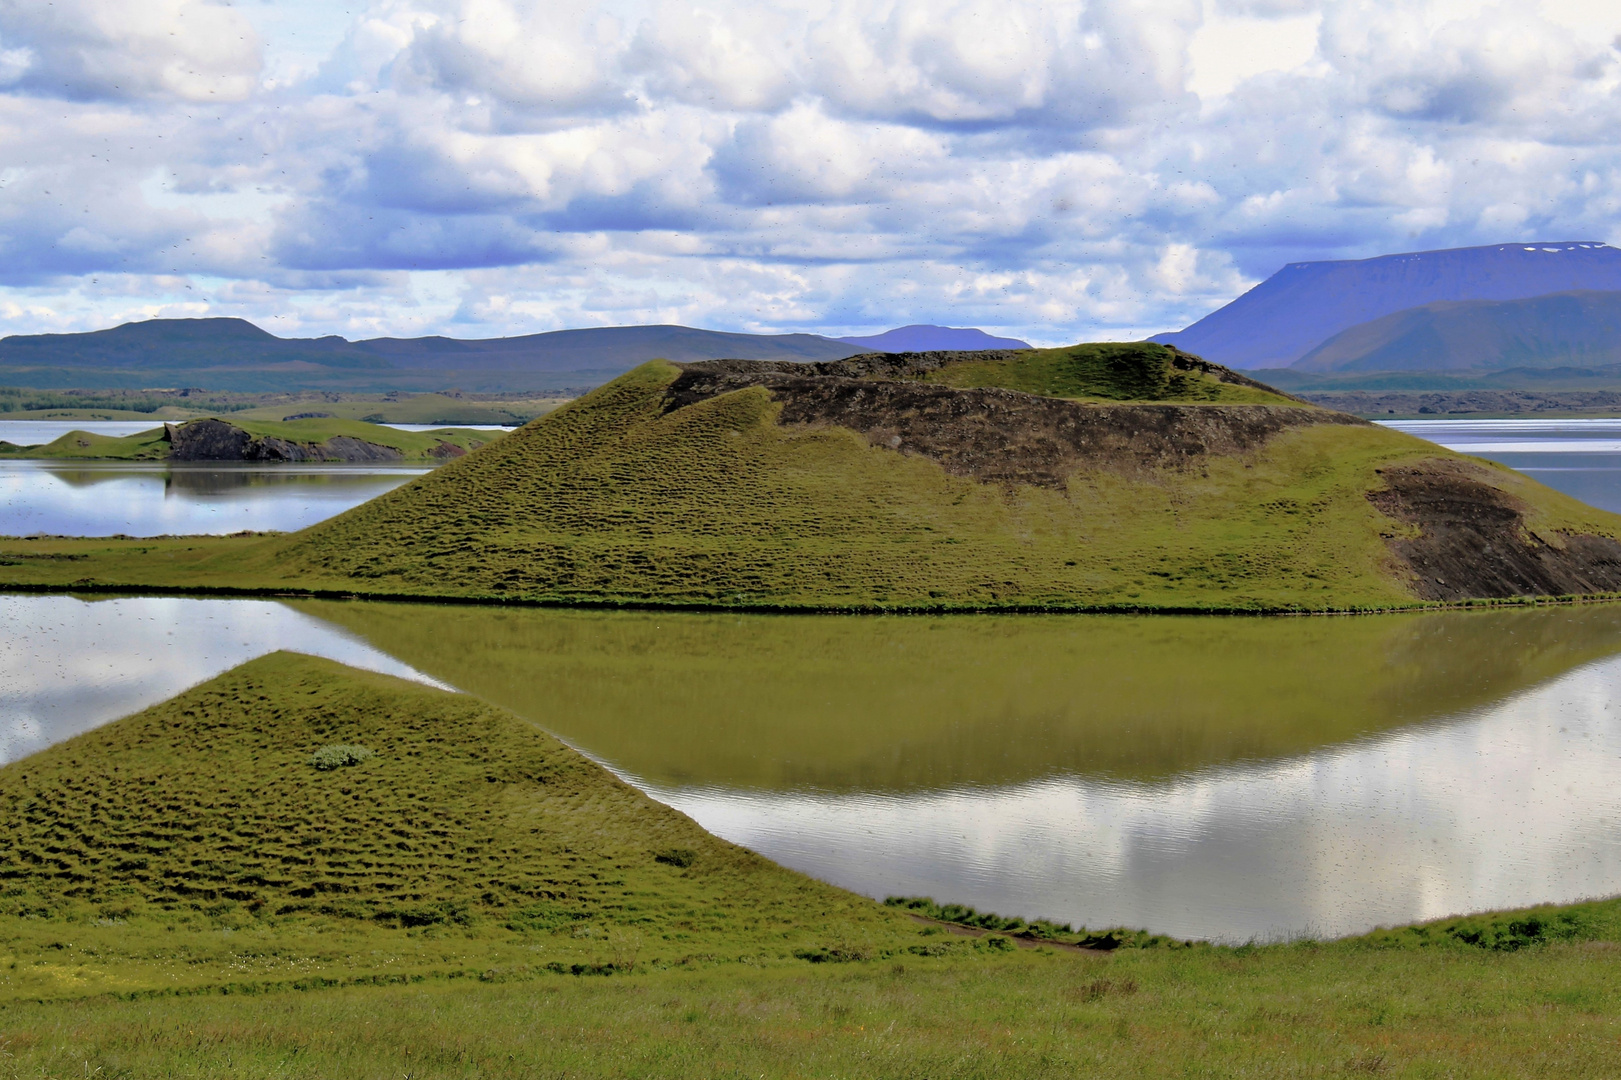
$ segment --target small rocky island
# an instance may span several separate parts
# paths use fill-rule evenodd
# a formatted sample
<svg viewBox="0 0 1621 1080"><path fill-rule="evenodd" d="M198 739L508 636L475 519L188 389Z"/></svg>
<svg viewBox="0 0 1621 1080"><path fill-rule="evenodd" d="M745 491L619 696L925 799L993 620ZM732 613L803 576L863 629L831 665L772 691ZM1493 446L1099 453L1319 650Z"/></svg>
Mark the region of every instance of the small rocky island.
<svg viewBox="0 0 1621 1080"><path fill-rule="evenodd" d="M307 462L440 462L460 457L502 435L497 431L449 428L426 432L401 431L384 425L306 415L278 422L234 421L211 417L192 420L122 437L72 431L48 444L26 447L0 441L0 455L15 458L146 461L292 463Z"/></svg>

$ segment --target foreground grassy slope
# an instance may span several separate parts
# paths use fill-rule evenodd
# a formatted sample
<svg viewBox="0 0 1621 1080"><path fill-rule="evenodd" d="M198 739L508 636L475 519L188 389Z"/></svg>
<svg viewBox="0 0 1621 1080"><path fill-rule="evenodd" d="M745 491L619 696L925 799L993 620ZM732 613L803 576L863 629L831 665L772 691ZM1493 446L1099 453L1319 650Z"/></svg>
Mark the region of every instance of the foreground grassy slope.
<svg viewBox="0 0 1621 1080"><path fill-rule="evenodd" d="M429 432L410 432L358 420L321 418L286 421L251 420L233 414L224 421L253 435L296 443L321 444L341 436L395 449L407 460L432 460L443 442L467 450L477 449L502 435L499 431L448 428ZM161 426L148 431L121 437L74 431L42 446L20 446L0 442L0 455L32 459L160 460L169 456L170 445Z"/></svg>
<svg viewBox="0 0 1621 1080"><path fill-rule="evenodd" d="M1542 943L1509 949L1482 948L1446 935L1428 945L1392 937L1250 948L1122 949L1108 954L996 949L836 964L736 965L591 978L485 972L483 977L400 986L62 1003L17 1002L3 1007L2 1077L177 1076L204 1078L526 1078L542 1075L585 1077L1198 1077L1609 1078L1621 1067L1618 905L1613 903L1501 916L1492 925L1562 927Z"/></svg>
<svg viewBox="0 0 1621 1080"><path fill-rule="evenodd" d="M1505 468L1470 461L1409 436L1308 409L1262 405L1080 405L994 390L964 392L972 408L1003 409L1013 428L964 436L960 455L943 463L879 425L867 431L828 421L781 423L787 407L767 386L746 385L672 407L670 393L686 374L656 360L478 452L294 536L243 541L125 542L0 542L0 584L25 587L292 589L378 596L452 597L562 603L659 604L825 609L1344 610L1410 605L1427 596L1392 547L1426 531L1382 512L1369 499L1399 473L1419 495L1436 470L1512 504L1504 531L1462 548L1478 564L1492 564L1506 545L1559 554L1569 533L1614 545L1621 518L1582 505ZM1079 417L1089 434L1072 443L1055 427L1031 482L1001 481L994 471L1029 448L995 442L1017 431L1021 409L1061 425ZM905 382L875 385L884 391L955 405L950 391ZM835 410L873 384L834 379ZM1449 570L1451 596L1512 595L1516 582L1497 583L1498 592L1469 593ZM1119 450L1088 449L1094 436L1120 442ZM1275 434L1221 441L1271 424Z"/></svg>
<svg viewBox="0 0 1621 1080"><path fill-rule="evenodd" d="M473 699L295 654L275 654L238 668L184 695L0 769L0 954L0 998L418 974L673 965L692 962L793 960L795 952L903 950L919 940L917 924L868 901L796 874L709 835L689 819L649 799L531 725ZM358 764L324 771L312 764L312 753L330 745L361 746L375 754Z"/></svg>

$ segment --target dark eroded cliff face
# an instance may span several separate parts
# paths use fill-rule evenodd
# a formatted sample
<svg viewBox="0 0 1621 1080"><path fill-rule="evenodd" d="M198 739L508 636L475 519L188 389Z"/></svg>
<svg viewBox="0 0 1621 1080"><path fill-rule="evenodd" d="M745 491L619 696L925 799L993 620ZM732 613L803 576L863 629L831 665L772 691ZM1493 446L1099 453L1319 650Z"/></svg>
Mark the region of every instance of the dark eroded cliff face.
<svg viewBox="0 0 1621 1080"><path fill-rule="evenodd" d="M178 425L165 425L165 432L171 448L168 458L175 461L223 461L278 462L322 461L331 462L383 462L400 460L404 457L398 449L347 436L337 436L320 443L297 442L280 438L254 435L225 421L214 419L201 419ZM436 451L435 456L460 456L460 447L450 447L456 453L444 454ZM440 450L450 445L442 444Z"/></svg>
<svg viewBox="0 0 1621 1080"><path fill-rule="evenodd" d="M1324 424L1361 425L1356 417L1304 405L1093 404L997 388L957 388L915 380L953 363L998 358L1005 354L922 353L863 356L831 363L795 364L730 360L688 364L666 393L667 412L747 386L764 386L782 406L779 422L785 425L836 425L863 433L874 444L935 460L950 473L990 483L1027 484L1062 489L1077 469L1098 468L1125 473L1164 468L1198 468L1208 455L1250 452L1283 430ZM1216 372L1238 385L1261 385L1192 357L1178 359Z"/></svg>
<svg viewBox="0 0 1621 1080"><path fill-rule="evenodd" d="M1576 595L1621 590L1621 541L1591 534L1535 533L1527 526L1528 506L1491 482L1492 470L1472 462L1438 458L1380 470L1389 487L1367 496L1386 516L1419 527L1419 536L1391 538L1389 547L1411 572L1413 589L1423 599L1438 600L1548 595Z"/></svg>

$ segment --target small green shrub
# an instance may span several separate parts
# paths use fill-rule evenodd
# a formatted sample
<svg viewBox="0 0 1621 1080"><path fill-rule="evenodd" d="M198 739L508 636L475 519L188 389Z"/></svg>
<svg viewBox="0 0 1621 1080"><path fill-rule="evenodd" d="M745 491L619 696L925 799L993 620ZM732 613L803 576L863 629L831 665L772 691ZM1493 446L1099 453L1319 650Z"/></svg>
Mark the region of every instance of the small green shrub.
<svg viewBox="0 0 1621 1080"><path fill-rule="evenodd" d="M376 755L373 751L362 746L345 744L331 744L320 748L311 755L309 762L316 769L326 771L359 764Z"/></svg>
<svg viewBox="0 0 1621 1080"><path fill-rule="evenodd" d="M654 853L654 858L656 862L681 868L690 868L696 860L696 852L683 848L667 848Z"/></svg>

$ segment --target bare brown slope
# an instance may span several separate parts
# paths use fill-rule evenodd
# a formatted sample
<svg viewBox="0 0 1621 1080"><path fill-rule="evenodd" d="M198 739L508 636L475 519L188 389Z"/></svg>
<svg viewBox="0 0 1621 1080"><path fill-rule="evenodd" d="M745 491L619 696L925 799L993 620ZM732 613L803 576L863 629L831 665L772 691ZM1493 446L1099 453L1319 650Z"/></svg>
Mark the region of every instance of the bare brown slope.
<svg viewBox="0 0 1621 1080"><path fill-rule="evenodd" d="M1449 601L1486 597L1574 595L1621 591L1621 542L1612 537L1532 528L1532 507L1494 483L1501 477L1491 468L1463 459L1434 458L1410 464L1388 466L1380 471L1388 486L1368 497L1386 515L1419 528L1418 536L1391 538L1391 549L1412 573L1412 589L1423 599Z"/></svg>
<svg viewBox="0 0 1621 1080"><path fill-rule="evenodd" d="M1318 408L1256 405L1091 405L1000 389L959 389L926 383L847 375L853 362L813 365L830 373L805 373L806 365L781 365L736 361L685 365L666 395L666 412L748 386L764 386L782 406L778 421L781 425L839 426L864 434L872 444L935 460L949 473L986 482L1037 485L1062 490L1077 470L1099 468L1130 475L1156 469L1194 467L1209 455L1251 452L1283 430L1322 424L1365 424L1355 417ZM929 360L954 354L925 354Z"/></svg>

